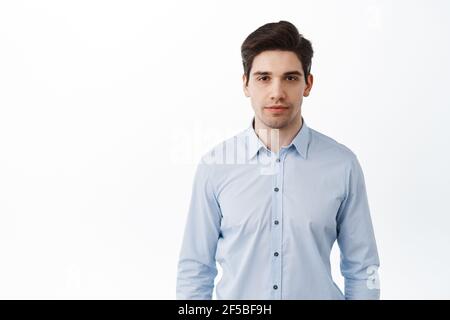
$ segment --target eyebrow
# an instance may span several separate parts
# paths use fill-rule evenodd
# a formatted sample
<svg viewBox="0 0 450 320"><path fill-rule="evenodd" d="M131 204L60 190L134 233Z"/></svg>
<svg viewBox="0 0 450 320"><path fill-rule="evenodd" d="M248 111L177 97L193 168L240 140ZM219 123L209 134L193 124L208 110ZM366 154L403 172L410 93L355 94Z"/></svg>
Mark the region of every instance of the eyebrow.
<svg viewBox="0 0 450 320"><path fill-rule="evenodd" d="M283 75L285 76L288 75L295 75L302 76L304 75L300 72L296 70L292 71L285 72ZM263 71L257 71L253 73L253 76L262 75L272 75L272 73L271 72Z"/></svg>

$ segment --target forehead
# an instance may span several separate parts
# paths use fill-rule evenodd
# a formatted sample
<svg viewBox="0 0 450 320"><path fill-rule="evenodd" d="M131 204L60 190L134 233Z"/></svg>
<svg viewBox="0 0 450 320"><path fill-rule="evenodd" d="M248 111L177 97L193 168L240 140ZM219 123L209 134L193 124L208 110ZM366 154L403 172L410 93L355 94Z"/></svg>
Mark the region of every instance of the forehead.
<svg viewBox="0 0 450 320"><path fill-rule="evenodd" d="M252 66L252 72L257 71L269 72L278 73L283 73L289 70L302 70L302 65L296 54L291 51L269 50L271 51L264 51L259 54L254 58Z"/></svg>

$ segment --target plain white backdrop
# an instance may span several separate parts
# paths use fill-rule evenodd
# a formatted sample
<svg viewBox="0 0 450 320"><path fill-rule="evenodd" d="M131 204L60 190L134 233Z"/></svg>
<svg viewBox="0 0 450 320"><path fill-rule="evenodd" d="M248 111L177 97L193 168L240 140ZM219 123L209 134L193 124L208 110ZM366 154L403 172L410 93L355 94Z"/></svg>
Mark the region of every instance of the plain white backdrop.
<svg viewBox="0 0 450 320"><path fill-rule="evenodd" d="M310 97L304 99L302 113L308 125L346 145L356 153L363 167L381 263L381 299L450 299L450 177L449 162L450 4L446 1L261 1L230 2L197 1L0 1L0 299L43 299L174 299L178 256L188 207L195 165L201 155L215 144L247 127L253 114L249 101L242 92L240 46L249 33L267 22L290 21L312 42L315 53L312 65L315 82ZM339 258L336 246L332 254L333 276L341 288L343 283L338 266Z"/></svg>

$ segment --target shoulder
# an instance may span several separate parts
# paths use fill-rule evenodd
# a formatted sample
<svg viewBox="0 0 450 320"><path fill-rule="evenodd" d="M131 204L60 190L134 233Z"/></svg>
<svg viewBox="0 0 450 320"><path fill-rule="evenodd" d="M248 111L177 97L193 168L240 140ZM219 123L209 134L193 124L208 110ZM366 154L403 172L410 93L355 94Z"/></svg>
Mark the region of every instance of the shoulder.
<svg viewBox="0 0 450 320"><path fill-rule="evenodd" d="M325 157L325 158L338 160L347 164L351 165L358 161L356 155L349 147L338 141L314 129L309 128L310 133L310 137L309 154L313 157Z"/></svg>
<svg viewBox="0 0 450 320"><path fill-rule="evenodd" d="M228 162L232 160L241 152L245 152L246 140L247 134L246 136L247 130L242 130L236 134L219 142L202 154L199 163L201 165L207 165L211 167L224 164L231 164Z"/></svg>

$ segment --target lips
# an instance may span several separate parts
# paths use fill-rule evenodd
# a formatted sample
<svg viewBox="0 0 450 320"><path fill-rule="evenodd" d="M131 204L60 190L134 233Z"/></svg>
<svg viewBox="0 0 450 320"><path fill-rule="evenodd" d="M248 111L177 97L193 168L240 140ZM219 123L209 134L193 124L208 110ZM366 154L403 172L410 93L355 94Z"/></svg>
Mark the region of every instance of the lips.
<svg viewBox="0 0 450 320"><path fill-rule="evenodd" d="M288 109L288 108L284 106L280 106L276 105L277 106L273 106L265 107L266 110L270 112L282 112Z"/></svg>
<svg viewBox="0 0 450 320"><path fill-rule="evenodd" d="M277 109L284 108L284 109L288 108L282 105L270 105L272 106L268 106L265 108L272 109Z"/></svg>

